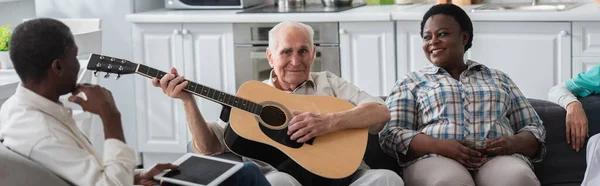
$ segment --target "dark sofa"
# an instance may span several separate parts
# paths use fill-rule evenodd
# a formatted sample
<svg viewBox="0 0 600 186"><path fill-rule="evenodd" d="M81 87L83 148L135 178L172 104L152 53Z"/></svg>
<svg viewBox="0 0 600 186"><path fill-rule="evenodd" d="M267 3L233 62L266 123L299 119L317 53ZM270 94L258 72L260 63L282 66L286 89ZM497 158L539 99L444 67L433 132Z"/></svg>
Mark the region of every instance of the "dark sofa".
<svg viewBox="0 0 600 186"><path fill-rule="evenodd" d="M570 145L566 143L565 128L565 122L566 112L563 108L556 104L545 100L533 99L528 99L543 121L546 129L546 141L547 153L545 159L541 162L534 165L536 174L542 185L547 186L580 186L583 179L586 168L586 164L585 160L586 154L587 138L584 148L577 152L572 149ZM364 161L373 169L389 169L399 173L401 172L396 160L382 151L378 141L378 136L370 134ZM590 135L591 136L600 132L600 94L579 99L582 103L583 107L587 114L589 123ZM218 155L223 158L240 161L240 158L230 153ZM190 145L188 143L188 151L193 152Z"/></svg>
<svg viewBox="0 0 600 186"><path fill-rule="evenodd" d="M580 186L583 179L586 168L586 164L585 160L586 154L586 146L576 153L566 141L565 126L565 121L566 111L558 105L548 101L536 99L528 99L543 121L546 129L546 139L547 155L543 161L534 165L536 174L542 185L555 186ZM370 135L366 154L365 155L365 162L372 168L376 169L380 168L389 169L400 173L400 168L393 157L389 156L382 151L379 145L377 135ZM600 132L600 94L579 99L582 103L588 117L590 133L591 136Z"/></svg>

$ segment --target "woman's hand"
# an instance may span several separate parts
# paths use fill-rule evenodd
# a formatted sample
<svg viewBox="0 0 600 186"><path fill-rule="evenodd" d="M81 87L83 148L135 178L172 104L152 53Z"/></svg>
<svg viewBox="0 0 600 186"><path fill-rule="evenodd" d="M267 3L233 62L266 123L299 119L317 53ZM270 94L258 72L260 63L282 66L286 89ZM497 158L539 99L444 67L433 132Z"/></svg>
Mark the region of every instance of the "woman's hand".
<svg viewBox="0 0 600 186"><path fill-rule="evenodd" d="M468 147L461 143L457 140L451 139L453 140L438 140L437 145L437 154L450 158L457 161L463 165L468 168L478 168L485 159L484 155Z"/></svg>
<svg viewBox="0 0 600 186"><path fill-rule="evenodd" d="M491 141L490 141L488 146L486 150L484 151L488 154L495 155L511 155L515 153L515 143L517 143L515 140L514 136L503 136Z"/></svg>
<svg viewBox="0 0 600 186"><path fill-rule="evenodd" d="M581 103L577 101L568 104L567 108L566 123L566 139L568 144L570 144L575 151L579 152L580 149L583 148L585 142L585 138L589 136L588 131L588 121L585 112L582 107Z"/></svg>

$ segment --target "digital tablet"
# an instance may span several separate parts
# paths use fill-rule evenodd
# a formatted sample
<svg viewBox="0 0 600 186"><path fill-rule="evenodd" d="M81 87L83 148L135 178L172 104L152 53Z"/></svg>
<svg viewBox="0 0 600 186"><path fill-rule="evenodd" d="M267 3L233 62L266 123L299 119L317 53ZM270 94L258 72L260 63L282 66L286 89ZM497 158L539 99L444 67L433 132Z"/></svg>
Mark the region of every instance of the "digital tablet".
<svg viewBox="0 0 600 186"><path fill-rule="evenodd" d="M240 169L242 168L243 164L242 162L237 162L213 157L200 155L191 153L187 153L173 163L179 166L178 169L174 170L165 171L155 176L154 179L181 185L204 186L216 186L231 176Z"/></svg>

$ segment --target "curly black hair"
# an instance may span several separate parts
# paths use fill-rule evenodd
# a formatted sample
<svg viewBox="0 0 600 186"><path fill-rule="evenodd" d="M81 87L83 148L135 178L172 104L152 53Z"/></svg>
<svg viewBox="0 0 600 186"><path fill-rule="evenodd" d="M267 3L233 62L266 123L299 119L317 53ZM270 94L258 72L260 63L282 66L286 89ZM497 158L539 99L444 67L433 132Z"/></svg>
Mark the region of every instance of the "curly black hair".
<svg viewBox="0 0 600 186"><path fill-rule="evenodd" d="M423 35L423 29L426 22L431 16L441 14L445 15L452 16L456 21L460 25L461 31L465 31L469 33L469 38L467 43L464 48L465 52L472 46L473 34L473 25L471 20L467 14L463 9L456 5L452 4L437 4L432 7L427 11L423 17L420 27L421 33L420 31L421 38Z"/></svg>
<svg viewBox="0 0 600 186"><path fill-rule="evenodd" d="M69 28L63 23L57 20L48 18L40 18L26 21L18 25L14 30L10 40L9 49L9 53L15 70L23 83L40 83L47 75L48 70L55 59L64 59L71 48L75 46L74 38Z"/></svg>

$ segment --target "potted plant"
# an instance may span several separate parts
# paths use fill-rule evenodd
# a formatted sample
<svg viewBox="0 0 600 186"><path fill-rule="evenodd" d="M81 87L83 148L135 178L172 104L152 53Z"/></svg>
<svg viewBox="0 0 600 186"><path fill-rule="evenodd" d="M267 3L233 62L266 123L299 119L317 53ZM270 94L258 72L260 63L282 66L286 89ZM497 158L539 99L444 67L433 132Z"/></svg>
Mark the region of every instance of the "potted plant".
<svg viewBox="0 0 600 186"><path fill-rule="evenodd" d="M8 50L9 48L9 44L10 38L12 33L10 29L9 29L11 25L7 25L0 27L0 69L8 69L13 67L9 54Z"/></svg>

